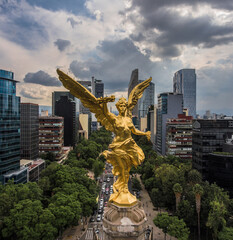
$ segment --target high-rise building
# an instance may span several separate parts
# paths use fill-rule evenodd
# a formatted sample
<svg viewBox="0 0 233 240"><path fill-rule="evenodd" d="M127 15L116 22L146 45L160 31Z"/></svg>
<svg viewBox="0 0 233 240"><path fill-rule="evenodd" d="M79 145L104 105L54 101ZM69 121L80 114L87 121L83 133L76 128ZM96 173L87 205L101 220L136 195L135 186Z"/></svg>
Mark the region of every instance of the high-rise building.
<svg viewBox="0 0 233 240"><path fill-rule="evenodd" d="M156 144L157 150L160 154L165 155L166 139L166 125L167 119L177 117L178 114L182 114L183 112L183 95L181 94L174 93L170 92L166 92L158 95L158 100L157 121L157 132L156 130L157 135Z"/></svg>
<svg viewBox="0 0 233 240"><path fill-rule="evenodd" d="M20 98L16 96L16 85L17 81L14 78L14 73L9 71L0 70L0 181L4 184L10 179L14 178L14 183L23 183L27 181L27 169L20 169Z"/></svg>
<svg viewBox="0 0 233 240"><path fill-rule="evenodd" d="M155 87L154 83L150 82L149 86L144 90L143 95L141 99L139 99L138 104L139 118L144 118L147 114L151 105L154 105L154 101ZM139 80L139 83L143 82L143 80Z"/></svg>
<svg viewBox="0 0 233 240"><path fill-rule="evenodd" d="M69 96L67 97L75 101L75 98L70 92L66 91L56 91L52 93L52 115L55 115L55 105L56 101L60 100L60 97L63 96Z"/></svg>
<svg viewBox="0 0 233 240"><path fill-rule="evenodd" d="M128 97L135 86L138 85L139 81L138 76L138 69L135 69L134 71L133 69L130 80L128 87ZM139 106L138 108L139 103L137 103L132 111L132 113L133 117L134 117L138 118L138 114Z"/></svg>
<svg viewBox="0 0 233 240"><path fill-rule="evenodd" d="M223 152L223 146L225 142L229 135L233 134L233 119L225 120L203 120L199 119L193 122L192 148L193 152L192 157L192 162L193 168L197 169L202 175L204 179L209 179L209 174L208 170L209 168L209 154L216 152Z"/></svg>
<svg viewBox="0 0 233 240"><path fill-rule="evenodd" d="M20 106L20 125L21 129L20 133L21 149L21 158L25 159L34 160L38 158L39 156L39 108L38 104L26 103L21 103Z"/></svg>
<svg viewBox="0 0 233 240"><path fill-rule="evenodd" d="M55 114L56 116L60 116L64 118L64 146L72 146L74 147L76 143L77 132L76 121L76 103L70 98L67 97L69 96L62 96L61 95L60 100L56 101L55 106Z"/></svg>
<svg viewBox="0 0 233 240"><path fill-rule="evenodd" d="M173 155L181 158L182 159L192 159L192 116L186 116L183 114L178 114L177 118L168 119L167 121L166 138L166 155Z"/></svg>
<svg viewBox="0 0 233 240"><path fill-rule="evenodd" d="M173 81L173 92L183 94L183 107L188 109L188 114L194 118L196 118L196 76L195 69L181 69L174 74Z"/></svg>
<svg viewBox="0 0 233 240"><path fill-rule="evenodd" d="M92 78L92 85L91 83L92 89L92 94L97 98L104 97L104 82L103 84L102 80L98 80L93 77Z"/></svg>
<svg viewBox="0 0 233 240"><path fill-rule="evenodd" d="M55 116L40 116L39 119L39 150L40 154L42 153L46 153L50 152L54 153L55 156L57 160L61 159L63 155L62 149L64 145L64 139L63 141L64 131L64 121L63 117Z"/></svg>
<svg viewBox="0 0 233 240"><path fill-rule="evenodd" d="M157 105L151 105L149 108L149 110L147 116L147 131L151 131L151 141L153 145L153 149L157 148L156 147L156 132L157 128L156 130L157 120Z"/></svg>

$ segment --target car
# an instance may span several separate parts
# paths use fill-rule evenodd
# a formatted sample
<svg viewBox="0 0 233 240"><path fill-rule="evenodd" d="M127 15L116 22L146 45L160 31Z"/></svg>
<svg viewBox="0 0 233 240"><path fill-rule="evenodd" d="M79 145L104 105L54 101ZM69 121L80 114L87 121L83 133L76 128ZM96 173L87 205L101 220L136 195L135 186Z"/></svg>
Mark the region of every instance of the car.
<svg viewBox="0 0 233 240"><path fill-rule="evenodd" d="M95 222L95 218L93 216L90 218L90 222Z"/></svg>
<svg viewBox="0 0 233 240"><path fill-rule="evenodd" d="M98 213L101 214L103 211L103 207L98 209Z"/></svg>
<svg viewBox="0 0 233 240"><path fill-rule="evenodd" d="M101 221L101 215L99 213L97 216L97 220L96 218L97 222L99 222Z"/></svg>
<svg viewBox="0 0 233 240"><path fill-rule="evenodd" d="M96 229L95 232L97 234L99 234L99 229Z"/></svg>
<svg viewBox="0 0 233 240"><path fill-rule="evenodd" d="M108 182L110 182L110 178L108 176L107 181Z"/></svg>
<svg viewBox="0 0 233 240"><path fill-rule="evenodd" d="M107 200L104 204L105 207L107 207L107 202L108 204Z"/></svg>
<svg viewBox="0 0 233 240"><path fill-rule="evenodd" d="M109 193L109 191L106 191L105 194L108 195Z"/></svg>
<svg viewBox="0 0 233 240"><path fill-rule="evenodd" d="M109 191L109 187L106 187L105 191Z"/></svg>
<svg viewBox="0 0 233 240"><path fill-rule="evenodd" d="M110 191L110 194L114 193L113 192L112 188Z"/></svg>

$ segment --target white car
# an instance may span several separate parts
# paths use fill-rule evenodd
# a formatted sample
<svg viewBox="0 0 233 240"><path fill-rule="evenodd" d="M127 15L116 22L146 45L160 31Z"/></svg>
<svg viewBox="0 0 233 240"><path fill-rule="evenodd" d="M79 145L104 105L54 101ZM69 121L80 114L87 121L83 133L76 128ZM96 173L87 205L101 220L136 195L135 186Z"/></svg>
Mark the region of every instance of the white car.
<svg viewBox="0 0 233 240"><path fill-rule="evenodd" d="M101 215L99 213L97 216L97 220L96 218L97 222L99 222L101 221Z"/></svg>

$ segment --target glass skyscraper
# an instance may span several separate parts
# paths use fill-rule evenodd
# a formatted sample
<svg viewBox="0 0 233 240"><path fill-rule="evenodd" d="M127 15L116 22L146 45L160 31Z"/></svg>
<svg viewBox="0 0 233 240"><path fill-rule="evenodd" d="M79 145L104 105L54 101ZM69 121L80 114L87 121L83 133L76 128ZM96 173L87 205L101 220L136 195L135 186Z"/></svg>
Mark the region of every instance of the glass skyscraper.
<svg viewBox="0 0 233 240"><path fill-rule="evenodd" d="M0 182L4 183L8 180L5 180L4 175L6 174L10 177L9 173L16 171L17 173L13 175L15 183L21 182L25 182L25 169L22 171L20 171L20 97L16 97L16 85L17 81L14 80L14 73L9 71L0 70Z"/></svg>
<svg viewBox="0 0 233 240"><path fill-rule="evenodd" d="M144 90L143 95L141 99L140 98L138 102L139 108L139 118L143 118L143 117L147 116L147 115L149 111L149 107L152 105L154 105L154 99L155 87L154 83L150 82L149 86ZM143 80L139 80L139 83L143 82Z"/></svg>
<svg viewBox="0 0 233 240"><path fill-rule="evenodd" d="M192 118L196 118L196 76L195 69L181 69L174 74L173 81L173 92L183 94L183 107L188 109L188 115L194 117Z"/></svg>

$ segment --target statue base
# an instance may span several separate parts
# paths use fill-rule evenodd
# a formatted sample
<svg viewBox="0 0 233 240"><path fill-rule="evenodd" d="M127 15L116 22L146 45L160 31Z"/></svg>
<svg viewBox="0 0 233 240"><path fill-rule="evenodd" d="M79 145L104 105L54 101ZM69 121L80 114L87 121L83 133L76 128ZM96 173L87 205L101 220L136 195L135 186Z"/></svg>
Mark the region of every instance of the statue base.
<svg viewBox="0 0 233 240"><path fill-rule="evenodd" d="M129 207L137 204L137 198L128 191L129 192L123 192L123 191L119 193L115 193L111 194L109 201L110 202L121 207Z"/></svg>
<svg viewBox="0 0 233 240"><path fill-rule="evenodd" d="M147 219L144 210L143 210L141 202L137 201L137 203L130 207L120 206L109 202L106 208L103 220L103 240L120 240L124 239L131 240L145 240L146 223Z"/></svg>

